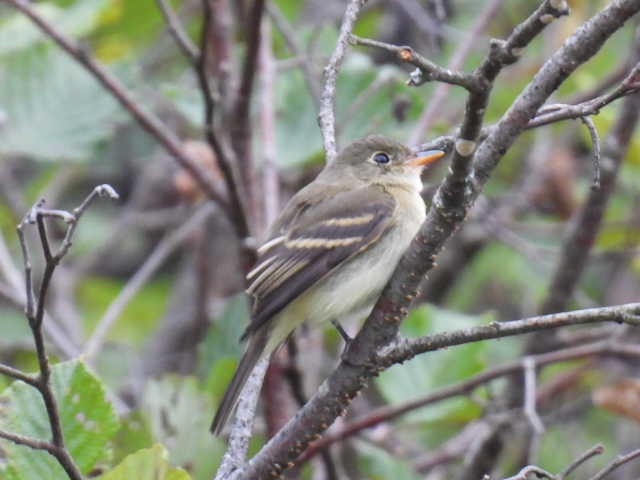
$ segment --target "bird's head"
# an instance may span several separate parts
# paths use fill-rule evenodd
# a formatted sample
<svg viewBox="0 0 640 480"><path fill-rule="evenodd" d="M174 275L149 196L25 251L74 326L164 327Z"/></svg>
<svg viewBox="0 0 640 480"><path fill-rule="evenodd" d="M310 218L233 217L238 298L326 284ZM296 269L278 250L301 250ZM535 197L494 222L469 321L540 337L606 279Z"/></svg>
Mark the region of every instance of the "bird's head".
<svg viewBox="0 0 640 480"><path fill-rule="evenodd" d="M353 178L368 184L392 184L416 186L420 186L420 175L424 167L445 155L442 150L433 150L416 152L390 138L380 135L371 135L355 141L343 149L326 169L326 174L333 176L339 175L348 178Z"/></svg>

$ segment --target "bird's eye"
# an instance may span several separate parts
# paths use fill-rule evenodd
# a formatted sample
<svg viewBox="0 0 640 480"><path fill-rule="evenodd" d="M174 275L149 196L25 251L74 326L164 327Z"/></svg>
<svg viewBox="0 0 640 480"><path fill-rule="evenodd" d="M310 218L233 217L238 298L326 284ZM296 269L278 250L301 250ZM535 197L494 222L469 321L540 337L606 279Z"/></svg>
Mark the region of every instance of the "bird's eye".
<svg viewBox="0 0 640 480"><path fill-rule="evenodd" d="M386 164L390 162L390 158L389 158L388 154L387 154L383 152L379 152L374 154L372 158L375 163L380 164Z"/></svg>

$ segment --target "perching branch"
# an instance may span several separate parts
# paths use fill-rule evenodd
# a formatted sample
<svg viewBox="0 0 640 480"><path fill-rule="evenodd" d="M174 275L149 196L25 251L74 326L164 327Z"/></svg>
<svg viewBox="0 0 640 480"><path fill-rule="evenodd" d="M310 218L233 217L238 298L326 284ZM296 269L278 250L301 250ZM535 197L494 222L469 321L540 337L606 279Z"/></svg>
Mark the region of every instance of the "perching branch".
<svg viewBox="0 0 640 480"><path fill-rule="evenodd" d="M392 421L405 414L415 410L453 397L470 394L479 387L492 381L524 370L522 361L514 361L509 363L488 369L465 380L436 390L417 398L395 405L384 406L376 409L359 418L350 421L336 431L331 431L315 442L301 455L297 462L302 464L320 451L335 443L355 435L365 429L371 428L384 422ZM538 368L561 362L597 356L631 357L635 358L640 357L640 347L633 344L603 341L591 344L559 350L543 354L530 356L530 361Z"/></svg>
<svg viewBox="0 0 640 480"><path fill-rule="evenodd" d="M25 216L17 227L17 231L23 255L25 276L26 300L25 312L34 340L40 374L34 377L7 366L0 365L0 373L29 384L38 390L44 402L52 434L51 441L44 441L0 430L0 437L21 445L46 451L56 458L71 480L82 480L82 475L66 447L57 401L51 386L51 370L45 346L43 332L44 309L50 285L55 269L70 248L80 218L96 197L105 197L115 200L119 196L111 186L104 184L95 188L78 207L70 212L43 208L44 200L39 201ZM45 267L38 295L34 295L32 277L30 252L25 239L24 230L30 225L36 224L45 260ZM47 233L46 222L48 218L63 220L67 225L63 240L57 250L53 250Z"/></svg>
<svg viewBox="0 0 640 480"><path fill-rule="evenodd" d="M399 323L408 312L408 307L424 274L432 267L437 254L445 242L461 224L466 210L477 197L501 158L525 129L528 123L553 92L576 68L594 55L609 37L640 9L640 0L614 0L611 4L588 21L564 42L563 46L547 61L475 152L470 184L471 192L462 196L456 194L456 177L445 180L440 187L424 224L403 258L365 325L349 346L343 360L311 399L285 427L265 445L240 474L238 478L257 478L271 474L277 475L304 450L311 440L325 430L345 408L371 377L384 367L376 363L376 353L393 341L397 334ZM511 36L519 41L507 42L507 49L502 43L493 55L499 62L504 56L498 52L514 53L513 48L521 48L539 27L535 22L544 23L541 16L524 22ZM465 123L472 127L479 115L466 116ZM565 2L543 2L543 8L549 8ZM506 333L501 324L493 334ZM538 324L540 328L548 328L550 324ZM461 185L467 185L467 180L463 177ZM465 165L457 174L467 169ZM553 20L553 15L544 20Z"/></svg>

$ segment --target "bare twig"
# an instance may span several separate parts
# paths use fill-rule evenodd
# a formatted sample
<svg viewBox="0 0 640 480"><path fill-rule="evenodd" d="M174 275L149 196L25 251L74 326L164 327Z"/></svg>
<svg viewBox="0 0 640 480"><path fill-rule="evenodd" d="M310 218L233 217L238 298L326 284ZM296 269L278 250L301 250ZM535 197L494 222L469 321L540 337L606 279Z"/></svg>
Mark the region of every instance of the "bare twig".
<svg viewBox="0 0 640 480"><path fill-rule="evenodd" d="M216 208L211 204L205 204L199 208L182 224L163 238L141 266L120 291L117 296L111 303L97 324L92 334L86 343L83 354L87 362L91 361L101 348L111 327L128 304L168 257L192 234Z"/></svg>
<svg viewBox="0 0 640 480"><path fill-rule="evenodd" d="M491 0L486 6L481 14L473 25L468 33L453 54L446 68L455 71L462 67L465 59L474 46L477 46L477 41L479 36L502 4L504 0ZM411 132L408 139L408 144L411 145L418 143L424 136L436 116L447 99L447 93L451 85L446 83L439 83L434 92L430 97L424 109Z"/></svg>
<svg viewBox="0 0 640 480"><path fill-rule="evenodd" d="M389 365L406 361L418 354L437 350L441 348L482 340L498 338L571 325L576 325L605 322L624 323L631 325L640 325L640 303L632 303L617 306L585 309L532 317L526 319L503 322L492 322L488 325L473 327L467 329L419 337L398 339L379 352L377 358L381 365Z"/></svg>
<svg viewBox="0 0 640 480"><path fill-rule="evenodd" d="M264 159L262 175L263 181L263 229L272 224L279 212L279 184L278 169L276 159L277 154L276 147L276 121L274 85L276 73L273 53L271 49L272 33L271 24L268 19L264 19L262 27L263 33L263 40L260 47L261 91L261 129Z"/></svg>
<svg viewBox="0 0 640 480"><path fill-rule="evenodd" d="M590 117L581 117L582 123L586 126L592 140L593 154L593 166L594 170L593 174L592 189L600 189L601 173L600 169L601 149L601 144L598 132L594 122Z"/></svg>
<svg viewBox="0 0 640 480"><path fill-rule="evenodd" d="M197 62L200 54L198 49L188 36L183 27L180 20L173 9L166 0L155 0L167 24L167 26L177 45L182 51L187 59L193 64Z"/></svg>
<svg viewBox="0 0 640 480"><path fill-rule="evenodd" d="M255 413L263 379L269 364L269 359L265 358L258 363L250 375L241 393L236 412L231 424L231 434L228 443L228 447L222 460L219 468L216 474L215 480L219 480L237 478L235 474L239 473L238 469L242 466L248 449L252 426L255 418Z"/></svg>
<svg viewBox="0 0 640 480"><path fill-rule="evenodd" d="M335 127L335 108L336 86L337 74L345 55L346 47L357 17L366 0L350 0L347 7L342 21L336 46L327 65L324 69L324 85L320 101L320 107L318 115L318 120L322 134L327 163L331 163L337 155L337 151Z"/></svg>
<svg viewBox="0 0 640 480"><path fill-rule="evenodd" d="M7 376L16 380L22 381L32 386L36 386L38 381L32 376L26 373L7 365L0 364L0 374Z"/></svg>
<svg viewBox="0 0 640 480"><path fill-rule="evenodd" d="M585 452L585 453L575 460L569 465L561 472L557 476L557 480L563 480L572 473L580 466L595 456L603 453L604 449L603 445L599 444L593 447Z"/></svg>
<svg viewBox="0 0 640 480"><path fill-rule="evenodd" d="M432 62L416 52L410 46L398 46L379 41L362 38L352 34L349 38L351 44L357 45L373 47L394 53L401 61L414 65L418 69L411 73L407 83L412 86L418 86L427 82L436 81L447 83L460 86L470 91L480 88L476 77L470 74L442 67Z"/></svg>
<svg viewBox="0 0 640 480"><path fill-rule="evenodd" d="M636 459L636 458L640 458L640 448L625 455L619 455L616 459L606 466L595 475L588 480L602 480L612 472L619 467Z"/></svg>
<svg viewBox="0 0 640 480"><path fill-rule="evenodd" d="M400 404L381 407L349 422L336 431L331 432L312 444L298 459L299 464L305 461L332 444L352 436L365 429L374 427L380 423L393 420L411 411L457 396L470 394L478 387L496 379L524 370L522 361L516 361L488 369L465 380L439 389L417 398ZM607 356L640 357L640 347L632 344L613 343L604 341L572 348L568 348L529 357L535 366L541 367L560 362L596 356ZM535 403L535 392L533 401Z"/></svg>
<svg viewBox="0 0 640 480"><path fill-rule="evenodd" d="M524 413L534 430L536 434L541 435L545 430L544 425L537 411L536 406L536 362L530 355L522 360L523 370L524 376L525 392Z"/></svg>
<svg viewBox="0 0 640 480"><path fill-rule="evenodd" d="M534 475L538 478L546 478L550 480L555 480L555 475L539 467L532 465L530 465L523 468L514 476L503 479L506 480L526 480L530 475Z"/></svg>
<svg viewBox="0 0 640 480"><path fill-rule="evenodd" d="M34 339L40 373L38 377L31 377L8 366L0 366L0 372L27 383L37 389L44 402L52 434L52 441L44 441L2 431L0 436L15 443L46 451L56 458L71 480L82 480L82 475L66 447L58 406L51 384L51 367L48 359L42 330L47 293L56 267L69 250L78 223L84 212L96 197L100 196L117 199L118 195L112 187L105 184L94 188L81 204L71 212L43 209L44 200L36 203L23 219L17 227L17 231L23 255L25 275L26 303L25 313ZM37 299L32 289L32 279L30 255L24 236L24 229L31 224L36 224L45 259L45 267ZM61 219L68 225L62 242L56 251L52 249L48 236L45 222L46 218Z"/></svg>
<svg viewBox="0 0 640 480"><path fill-rule="evenodd" d="M217 162L221 169L229 197L230 204L227 212L231 217L244 249L246 269L255 261L254 253L245 247L250 236L250 229L245 204L243 200L244 196L235 166L235 157L225 143L218 135L214 127L215 118L214 118L216 103L212 86L210 82L208 71L208 63L210 43L209 37L214 26L215 15L210 0L202 0L203 14L203 23L200 41L200 56L195 68L204 105L204 127L206 140L215 154Z"/></svg>

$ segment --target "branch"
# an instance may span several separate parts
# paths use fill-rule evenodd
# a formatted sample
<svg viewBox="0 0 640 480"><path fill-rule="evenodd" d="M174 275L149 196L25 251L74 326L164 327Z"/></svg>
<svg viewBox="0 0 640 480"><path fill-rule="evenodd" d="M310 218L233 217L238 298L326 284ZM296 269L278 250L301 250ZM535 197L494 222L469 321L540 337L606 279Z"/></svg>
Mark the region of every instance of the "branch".
<svg viewBox="0 0 640 480"><path fill-rule="evenodd" d="M408 312L408 307L424 274L433 266L435 257L445 242L461 224L463 218L444 206L442 198L449 185L444 181L420 231L403 257L368 320L349 346L342 361L310 400L286 426L264 446L243 471L241 478L257 478L272 471L276 463L282 468L297 457L313 438L323 432L348 405L350 401L382 367L373 363L374 353L381 350L396 337L400 321ZM476 198L501 158L524 130L528 122L552 93L576 68L594 55L609 37L623 25L627 19L640 10L640 0L614 0L611 4L588 21L565 41L564 45L548 60L479 147L475 154L472 194L469 203Z"/></svg>
<svg viewBox="0 0 640 480"><path fill-rule="evenodd" d="M247 241L250 237L250 230L245 205L243 201L244 196L239 181L239 176L234 168L235 160L227 147L218 136L214 127L214 116L216 104L212 87L209 79L208 64L210 42L209 37L215 26L214 20L216 20L210 0L202 0L203 16L202 31L200 41L200 55L198 61L194 66L198 81L204 105L204 128L206 140L215 154L222 173L229 196L230 205L226 209L240 238L245 258L245 269L255 262L255 254L252 250L247 248Z"/></svg>
<svg viewBox="0 0 640 480"><path fill-rule="evenodd" d="M269 365L269 359L265 358L259 362L250 375L241 393L236 411L231 424L231 434L229 438L227 451L226 451L216 474L215 480L220 480L238 477L230 475L238 473L238 469L244 462L249 445L249 441L251 437L251 432L258 400L261 389L264 376Z"/></svg>
<svg viewBox="0 0 640 480"><path fill-rule="evenodd" d="M586 265L591 250L601 226L605 211L616 183L619 169L639 119L640 94L636 93L625 98L617 119L604 144L601 172L599 180L600 188L591 190L583 205L571 221L565 235L557 264L547 294L540 308L540 313L549 313L563 310L570 302L577 284ZM640 64L633 69L632 74L627 79L640 76ZM638 42L636 55L640 57L640 42ZM629 83L625 80L621 85ZM614 90L620 92L622 88Z"/></svg>
<svg viewBox="0 0 640 480"><path fill-rule="evenodd" d="M378 48L393 53L402 61L416 66L418 70L411 73L407 84L411 86L418 86L431 81L437 81L459 86L464 88L469 91L473 91L480 88L476 78L473 75L439 66L416 52L410 46L398 46L383 42L369 39L362 38L352 34L349 36L349 40L352 45L368 46Z"/></svg>
<svg viewBox="0 0 640 480"><path fill-rule="evenodd" d="M622 323L636 326L640 326L640 303L631 303L617 306L585 309L533 317L524 319L504 322L492 322L487 325L472 327L466 329L413 338L400 338L378 353L377 358L380 365L388 366L406 361L419 354L454 346L484 340L499 338L572 325L577 325L607 322Z"/></svg>
<svg viewBox="0 0 640 480"><path fill-rule="evenodd" d="M323 139L323 143L326 154L326 162L331 163L335 158L337 154L335 123L335 109L336 83L338 71L343 61L347 45L357 17L366 0L350 0L345 12L342 22L336 46L327 65L324 69L324 85L320 100L320 107L318 115L318 120Z"/></svg>
<svg viewBox="0 0 640 480"><path fill-rule="evenodd" d="M636 458L640 458L640 448L625 455L620 455L613 461L592 477L588 480L603 480L606 476L619 467L636 459Z"/></svg>
<svg viewBox="0 0 640 480"><path fill-rule="evenodd" d="M495 15L498 9L502 4L504 0L491 0L486 6L452 56L446 68L452 70L457 70L462 67L465 59L473 47L477 45L478 38L489 22ZM439 112L440 109L447 99L447 94L450 84L443 83L439 83L426 104L424 109L411 132L408 139L408 144L412 145L419 142L420 140L429 129L433 120Z"/></svg>
<svg viewBox="0 0 640 480"><path fill-rule="evenodd" d="M139 125L159 142L162 146L177 162L183 168L190 173L209 198L224 207L227 205L227 201L216 188L210 175L185 154L178 138L154 115L143 110L132 95L118 79L106 70L86 51L57 29L34 9L34 5L27 0L2 0L23 13L47 36L55 42L90 73L121 105L137 121Z"/></svg>
<svg viewBox="0 0 640 480"><path fill-rule="evenodd" d="M57 401L51 386L51 369L45 346L42 328L43 324L47 294L56 267L69 250L79 221L85 211L97 196L117 199L118 195L111 186L105 184L94 188L81 204L71 212L43 208L44 200L38 201L17 226L17 231L23 256L25 275L26 303L25 312L34 340L40 374L36 379L10 367L0 365L0 372L27 383L37 389L44 402L52 434L52 441L43 441L7 432L0 431L0 436L15 443L46 451L56 458L71 480L82 480L82 475L66 447ZM45 259L45 267L39 290L37 299L32 289L32 277L30 255L24 236L24 228L36 224ZM57 251L53 252L47 233L45 218L61 219L68 225L64 237Z"/></svg>
<svg viewBox="0 0 640 480"><path fill-rule="evenodd" d="M303 463L322 450L335 443L355 435L365 429L371 428L381 423L393 420L409 412L453 397L471 394L476 388L489 382L524 370L523 362L519 360L488 369L465 380L439 389L422 396L397 405L391 405L378 408L357 419L350 421L335 432L330 432L314 443L298 458L297 463ZM594 356L617 356L640 357L640 347L633 344L612 343L604 341L528 357L535 366L542 367L556 363Z"/></svg>
<svg viewBox="0 0 640 480"><path fill-rule="evenodd" d="M185 31L180 21L175 12L166 0L155 0L167 24L167 26L177 45L182 51L191 64L196 64L200 55L200 53Z"/></svg>

